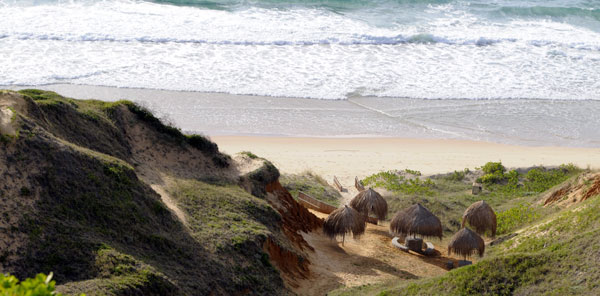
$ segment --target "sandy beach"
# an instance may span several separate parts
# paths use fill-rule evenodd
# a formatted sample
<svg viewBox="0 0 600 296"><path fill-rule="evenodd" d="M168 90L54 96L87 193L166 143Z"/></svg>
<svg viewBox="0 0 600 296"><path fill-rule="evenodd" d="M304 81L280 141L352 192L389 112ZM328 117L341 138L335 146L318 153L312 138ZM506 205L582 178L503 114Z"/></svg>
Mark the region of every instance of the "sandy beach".
<svg viewBox="0 0 600 296"><path fill-rule="evenodd" d="M307 170L317 173L329 180L335 175L345 184L351 185L355 176L361 178L380 171L409 169L418 170L425 174L443 173L466 168L472 169L482 165L489 161L501 161L506 167L524 167L536 165L552 166L567 163L572 163L581 167L600 168L600 148L538 147L518 146L481 142L457 140L430 139L380 138L317 138L271 137L214 136L210 138L217 143L222 151L233 154L243 151L248 151L270 160L284 173L297 173Z"/></svg>

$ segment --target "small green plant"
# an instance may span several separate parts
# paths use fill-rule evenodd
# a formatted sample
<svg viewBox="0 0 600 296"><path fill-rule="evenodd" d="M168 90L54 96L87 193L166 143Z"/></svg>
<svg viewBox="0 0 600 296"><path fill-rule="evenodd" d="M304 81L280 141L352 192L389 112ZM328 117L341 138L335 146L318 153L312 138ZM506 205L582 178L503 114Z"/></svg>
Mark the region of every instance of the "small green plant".
<svg viewBox="0 0 600 296"><path fill-rule="evenodd" d="M466 176L466 175L470 173L470 169L466 168L462 171L455 171L447 176L446 176L443 178L449 181L455 181L459 182L463 180Z"/></svg>
<svg viewBox="0 0 600 296"><path fill-rule="evenodd" d="M15 277L11 275L6 275L0 274L0 295L5 296L59 296L63 295L55 291L55 281L52 281L53 274L46 275L41 273L34 278L29 278L23 281L20 281ZM80 295L84 296L86 295L82 294Z"/></svg>
<svg viewBox="0 0 600 296"><path fill-rule="evenodd" d="M412 175L416 176L420 176L422 175L420 171L408 169L405 169L405 172Z"/></svg>
<svg viewBox="0 0 600 296"><path fill-rule="evenodd" d="M476 180L477 182L482 183L487 185L500 183L506 179L504 173L506 169L501 162L489 162L480 168L486 174Z"/></svg>
<svg viewBox="0 0 600 296"><path fill-rule="evenodd" d="M431 190L434 185L433 181L430 179L421 180L420 178L411 179L407 179L393 171L385 171L366 177L363 181L365 185L369 185L375 187L381 187L393 192L398 192L408 194L419 194L432 195L433 191Z"/></svg>
<svg viewBox="0 0 600 296"><path fill-rule="evenodd" d="M259 158L258 156L253 153L249 151L243 151L239 153L243 155L244 155L250 158L251 159L255 159Z"/></svg>
<svg viewBox="0 0 600 296"><path fill-rule="evenodd" d="M497 234L505 234L514 229L527 223L534 221L540 217L540 213L538 212L536 208L528 204L522 203L514 207L502 212L497 213Z"/></svg>

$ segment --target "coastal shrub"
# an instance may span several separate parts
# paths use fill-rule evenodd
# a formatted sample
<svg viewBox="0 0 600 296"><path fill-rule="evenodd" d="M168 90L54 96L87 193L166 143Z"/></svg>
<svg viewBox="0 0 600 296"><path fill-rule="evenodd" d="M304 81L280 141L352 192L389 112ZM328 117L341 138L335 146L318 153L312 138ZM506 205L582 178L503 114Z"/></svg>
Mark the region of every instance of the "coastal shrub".
<svg viewBox="0 0 600 296"><path fill-rule="evenodd" d="M531 206L530 204L521 203L514 207L502 212L496 213L497 219L497 235L505 234L527 223L537 220L540 216L540 214L535 207Z"/></svg>
<svg viewBox="0 0 600 296"><path fill-rule="evenodd" d="M250 158L251 159L255 159L260 158L257 155L249 151L243 151L239 153L243 155L244 155Z"/></svg>
<svg viewBox="0 0 600 296"><path fill-rule="evenodd" d="M450 181L455 181L459 182L463 180L466 176L466 175L470 173L470 169L466 168L462 171L455 171L444 177L442 178Z"/></svg>
<svg viewBox="0 0 600 296"><path fill-rule="evenodd" d="M420 171L417 170L405 169L405 172L412 175L416 176L420 176L422 175Z"/></svg>
<svg viewBox="0 0 600 296"><path fill-rule="evenodd" d="M194 134L192 135L186 135L187 142L193 147L207 154L213 154L218 153L218 145L213 142L212 142L207 138L203 136Z"/></svg>
<svg viewBox="0 0 600 296"><path fill-rule="evenodd" d="M506 178L504 174L506 169L501 162L489 162L482 166L481 170L486 174L481 177L477 179L477 182L482 183L487 185L496 184L503 182Z"/></svg>
<svg viewBox="0 0 600 296"><path fill-rule="evenodd" d="M0 274L0 295L5 296L60 296L64 295L55 291L55 281L52 281L53 274L46 275L41 273L32 278L29 278L20 282L15 276Z"/></svg>
<svg viewBox="0 0 600 296"><path fill-rule="evenodd" d="M432 187L435 185L430 179L421 180L420 178L411 179L407 179L393 171L385 171L366 177L363 181L364 185L369 185L373 187L380 187L393 192L397 192L407 194L418 194L433 195Z"/></svg>

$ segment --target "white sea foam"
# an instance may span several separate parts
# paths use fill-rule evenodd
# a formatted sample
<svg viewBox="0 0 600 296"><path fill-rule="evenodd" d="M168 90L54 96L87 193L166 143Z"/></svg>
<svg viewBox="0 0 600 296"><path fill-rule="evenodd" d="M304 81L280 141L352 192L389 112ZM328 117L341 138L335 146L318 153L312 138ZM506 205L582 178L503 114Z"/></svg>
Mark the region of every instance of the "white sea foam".
<svg viewBox="0 0 600 296"><path fill-rule="evenodd" d="M496 18L484 13L476 13L456 3L434 4L415 8L411 5L403 16L397 11L384 11L379 7L358 10L338 11L316 7L296 6L277 9L254 6L240 6L225 10L155 4L141 1L94 1L0 2L0 85L30 85L65 83L280 96L343 99L351 95L426 98L461 98L474 99L497 98L583 99L600 100L600 30L545 18Z"/></svg>

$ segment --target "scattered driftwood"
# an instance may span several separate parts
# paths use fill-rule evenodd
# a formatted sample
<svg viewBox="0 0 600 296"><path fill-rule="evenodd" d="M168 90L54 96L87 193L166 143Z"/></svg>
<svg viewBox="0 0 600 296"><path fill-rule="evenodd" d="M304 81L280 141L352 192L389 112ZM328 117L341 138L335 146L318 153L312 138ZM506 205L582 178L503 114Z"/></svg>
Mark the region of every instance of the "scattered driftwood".
<svg viewBox="0 0 600 296"><path fill-rule="evenodd" d="M355 188L360 192L364 191L365 189L364 184L359 180L357 176L355 178Z"/></svg>
<svg viewBox="0 0 600 296"><path fill-rule="evenodd" d="M333 211L337 209L335 206L325 203L314 198L302 192L298 192L298 201L299 203L307 208L323 213L328 214L332 213Z"/></svg>
<svg viewBox="0 0 600 296"><path fill-rule="evenodd" d="M339 181L335 175L333 178L333 183L336 188L341 192L344 192L344 189Z"/></svg>

